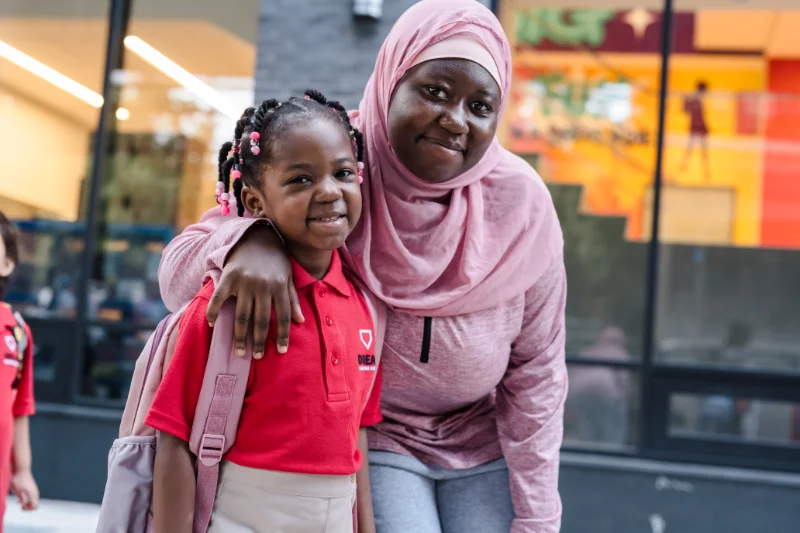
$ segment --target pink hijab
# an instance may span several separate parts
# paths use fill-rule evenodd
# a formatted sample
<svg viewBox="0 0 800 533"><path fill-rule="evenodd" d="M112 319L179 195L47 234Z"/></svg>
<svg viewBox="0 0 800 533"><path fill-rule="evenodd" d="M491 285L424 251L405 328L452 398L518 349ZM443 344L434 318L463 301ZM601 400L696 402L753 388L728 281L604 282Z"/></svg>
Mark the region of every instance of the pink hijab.
<svg viewBox="0 0 800 533"><path fill-rule="evenodd" d="M430 46L453 36L465 36L479 42L493 57L499 72L504 109L509 92L511 61L509 45L499 21L490 10L473 0L424 0L410 7L397 21L383 45L358 110L352 114L354 125L364 133L366 174L362 189L364 210L361 221L348 240L344 256L350 268L354 269L370 290L392 308L418 315L451 316L493 308L531 288L562 250L561 232L549 193L537 173L526 163L501 147L496 138L482 159L470 170L446 183L430 184L416 177L403 166L389 145L387 123L390 98L405 72L415 64L415 59Z"/></svg>

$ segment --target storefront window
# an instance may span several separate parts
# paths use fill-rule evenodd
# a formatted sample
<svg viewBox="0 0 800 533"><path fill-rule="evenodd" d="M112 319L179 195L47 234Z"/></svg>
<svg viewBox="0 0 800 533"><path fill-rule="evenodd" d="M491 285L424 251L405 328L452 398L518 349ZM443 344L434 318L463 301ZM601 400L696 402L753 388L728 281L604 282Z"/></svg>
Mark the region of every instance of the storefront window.
<svg viewBox="0 0 800 533"><path fill-rule="evenodd" d="M160 299L157 271L163 249L174 236L214 205L213 195L217 176L217 154L220 145L232 136L235 121L247 105L252 105L256 55L255 38L258 21L258 0L240 2L234 10L224 3L134 0L123 43L122 65L113 73L112 81L119 96L119 106L110 126L106 159L99 186L97 250L88 290L90 326L86 335L81 394L115 400L124 399L136 356L154 327L167 312Z"/></svg>
<svg viewBox="0 0 800 533"><path fill-rule="evenodd" d="M800 372L800 334L797 326L800 295L800 146L800 42L796 38L798 15L771 1L760 2L757 10L728 7L705 8L700 1L678 1L670 66L660 230L662 245L658 299L656 355L662 362L755 368Z"/></svg>
<svg viewBox="0 0 800 533"><path fill-rule="evenodd" d="M638 381L635 373L628 370L615 369L603 366L585 366L571 365L569 371L570 392L565 408L564 444L568 446L574 445L616 449L629 447L636 443L639 416L638 405Z"/></svg>
<svg viewBox="0 0 800 533"><path fill-rule="evenodd" d="M597 7L540 0L508 0L501 3L501 19L512 42L514 76L511 98L501 130L501 139L506 147L528 160L550 187L564 231L566 267L570 286L567 307L568 355L618 360L624 343L625 359L639 359L643 343L647 242L650 238L645 220L652 212L652 189L657 137L657 111L661 60L659 46L661 12L630 6ZM603 331L619 331L619 342L609 343L602 338Z"/></svg>
<svg viewBox="0 0 800 533"><path fill-rule="evenodd" d="M77 306L77 285L85 227L80 207L81 192L89 181L91 144L98 124L107 37L108 0L97 0L75 4L51 1L33 2L18 0L5 0L0 8L0 166L0 210L17 223L21 232L20 260L7 291L6 300L30 318L75 318Z"/></svg>
<svg viewBox="0 0 800 533"><path fill-rule="evenodd" d="M759 444L800 447L800 404L765 400L757 398L737 397L725 392L705 395L676 394L671 397L670 408L669 434L674 437L711 439Z"/></svg>

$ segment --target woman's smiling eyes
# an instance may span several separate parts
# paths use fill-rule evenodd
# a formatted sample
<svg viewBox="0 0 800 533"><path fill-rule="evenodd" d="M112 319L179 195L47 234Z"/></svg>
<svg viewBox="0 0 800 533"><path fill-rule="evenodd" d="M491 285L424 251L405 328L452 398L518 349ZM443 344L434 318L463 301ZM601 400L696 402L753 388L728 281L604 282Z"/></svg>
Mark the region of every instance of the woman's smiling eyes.
<svg viewBox="0 0 800 533"><path fill-rule="evenodd" d="M437 86L425 86L424 88L428 96L436 100L443 101L447 100L448 94L444 88ZM472 111L479 115L485 116L492 113L492 108L488 103L478 100L470 102L469 106Z"/></svg>
<svg viewBox="0 0 800 533"><path fill-rule="evenodd" d="M470 104L471 108L477 112L481 114L487 115L492 112L492 108L484 102L476 101Z"/></svg>
<svg viewBox="0 0 800 533"><path fill-rule="evenodd" d="M429 94L429 95L435 98L440 99L447 99L447 94L445 90L439 87L433 86L424 87Z"/></svg>

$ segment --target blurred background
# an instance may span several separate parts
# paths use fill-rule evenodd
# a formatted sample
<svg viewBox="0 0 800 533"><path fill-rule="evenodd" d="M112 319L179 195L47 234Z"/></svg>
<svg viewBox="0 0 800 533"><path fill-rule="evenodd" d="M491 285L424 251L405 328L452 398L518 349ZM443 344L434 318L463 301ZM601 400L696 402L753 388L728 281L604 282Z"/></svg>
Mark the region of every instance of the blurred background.
<svg viewBox="0 0 800 533"><path fill-rule="evenodd" d="M800 487L800 39L800 6L796 0L501 0L487 3L502 21L513 48L514 76L511 99L499 132L505 146L528 160L549 185L564 228L569 288L567 314L570 381L562 473L564 532L782 532L798 530ZM0 7L0 209L17 222L23 235L21 263L7 292L8 301L23 312L36 337L35 375L39 414L32 420L35 472L45 498L95 503L102 497L108 447L115 436L134 362L165 309L158 293L157 268L165 243L213 205L217 152L243 107L267 97L285 97L313 86L355 108L386 33L413 0L4 0Z"/></svg>

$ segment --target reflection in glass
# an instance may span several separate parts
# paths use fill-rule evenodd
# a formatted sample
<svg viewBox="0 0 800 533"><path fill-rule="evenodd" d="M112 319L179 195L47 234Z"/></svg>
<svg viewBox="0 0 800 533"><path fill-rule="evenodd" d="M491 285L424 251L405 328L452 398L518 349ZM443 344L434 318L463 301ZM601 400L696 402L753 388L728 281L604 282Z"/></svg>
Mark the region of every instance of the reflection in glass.
<svg viewBox="0 0 800 533"><path fill-rule="evenodd" d="M127 397L131 379L136 361L153 331L149 329L130 332L112 327L88 327L86 337L86 355L82 374L81 395L114 400L123 400Z"/></svg>
<svg viewBox="0 0 800 533"><path fill-rule="evenodd" d="M39 2L4 0L0 14L0 160L0 210L17 223L21 231L20 263L11 279L8 301L28 317L74 318L76 312L80 257L84 244L80 193L86 188L91 146L103 101L101 88L106 49L108 0L98 0L89 3Z"/></svg>
<svg viewBox="0 0 800 533"><path fill-rule="evenodd" d="M682 50L671 57L664 153L664 181L660 214L661 262L659 272L656 354L663 361L800 372L800 331L797 327L800 277L800 190L797 179L800 157L800 41L788 37L797 33L794 13L774 9L765 1L761 11L743 10L734 3L714 9L700 9L695 1L678 2L674 42ZM680 26L681 19L692 21L691 28Z"/></svg>
<svg viewBox="0 0 800 533"><path fill-rule="evenodd" d="M631 371L597 366L570 366L569 371L569 394L565 409L565 443L571 443L618 447L632 444L635 440L635 424L638 417L635 407L635 400L637 396L636 381Z"/></svg>
<svg viewBox="0 0 800 533"><path fill-rule="evenodd" d="M800 404L759 399L737 397L723 393L704 395L676 394L670 398L670 412L669 435L681 437L702 437L755 443L800 446Z"/></svg>
<svg viewBox="0 0 800 533"><path fill-rule="evenodd" d="M624 331L635 358L642 343L646 250L649 233L643 219L651 212L652 199L647 192L654 178L661 59L659 51L660 12L630 5L588 7L585 2L556 2L544 0L508 0L500 3L500 18L508 32L513 52L513 80L510 100L498 133L505 147L527 159L549 186L565 236L565 262L570 285L567 304L567 351L576 356L591 348L603 329L612 325Z"/></svg>
<svg viewBox="0 0 800 533"><path fill-rule="evenodd" d="M119 109L111 120L105 163L99 185L97 248L87 292L89 317L94 327L88 328L81 394L112 399L124 397L134 360L146 339L145 332L155 326L167 312L160 299L157 270L163 249L176 233L198 220L205 211L214 206L218 148L233 135L234 122L244 108L252 106L259 4L257 0L241 0L233 10L201 5L182 8L172 0L160 3L133 0L121 62L111 78L119 97ZM83 191L83 206L87 205L89 190ZM191 40L175 36L198 36Z"/></svg>

